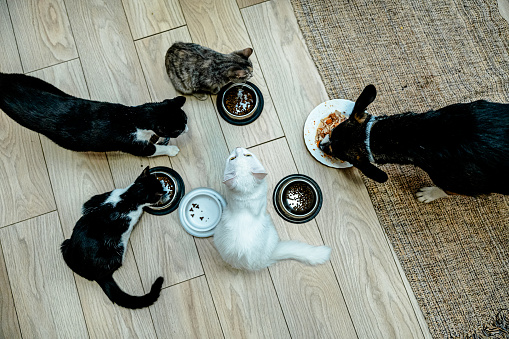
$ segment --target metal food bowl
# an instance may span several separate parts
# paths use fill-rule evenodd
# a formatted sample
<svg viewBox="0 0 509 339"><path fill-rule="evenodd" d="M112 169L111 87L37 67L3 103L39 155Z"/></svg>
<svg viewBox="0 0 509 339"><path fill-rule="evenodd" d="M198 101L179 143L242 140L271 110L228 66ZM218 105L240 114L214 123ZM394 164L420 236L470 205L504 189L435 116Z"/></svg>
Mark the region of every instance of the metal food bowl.
<svg viewBox="0 0 509 339"><path fill-rule="evenodd" d="M168 194L163 195L158 203L153 204L149 206L144 207L144 211L151 214L157 215L161 215L168 214L174 211L178 206L185 192L185 188L184 183L181 177L177 172L170 168L162 166L157 166L159 167L154 167L149 170L149 174L154 174L159 177L165 177L170 180L174 187L174 191L172 196L168 196Z"/></svg>
<svg viewBox="0 0 509 339"><path fill-rule="evenodd" d="M244 83L230 83L224 86L219 92L217 96L216 104L218 111L223 119L234 125L246 125L256 120L260 115L263 109L264 104L263 95L257 86L250 82L246 82ZM250 92L254 97L254 104L252 108L244 114L236 114L228 110L226 103L227 94L234 90L236 94L242 88Z"/></svg>
<svg viewBox="0 0 509 339"><path fill-rule="evenodd" d="M259 102L258 95L254 88L250 85L246 83L231 83L226 89L222 98L221 102L223 109L228 115L231 119L236 120L244 120L250 118L256 111ZM251 110L250 110L244 114L236 114L230 111L226 106L225 100L229 92L233 92L238 93L241 89L250 91L254 97L254 105Z"/></svg>
<svg viewBox="0 0 509 339"><path fill-rule="evenodd" d="M314 180L307 176L299 174L293 174L282 179L275 187L273 197L274 206L278 214L284 219L293 223L304 223L313 219L319 212L321 208L323 200L321 189Z"/></svg>

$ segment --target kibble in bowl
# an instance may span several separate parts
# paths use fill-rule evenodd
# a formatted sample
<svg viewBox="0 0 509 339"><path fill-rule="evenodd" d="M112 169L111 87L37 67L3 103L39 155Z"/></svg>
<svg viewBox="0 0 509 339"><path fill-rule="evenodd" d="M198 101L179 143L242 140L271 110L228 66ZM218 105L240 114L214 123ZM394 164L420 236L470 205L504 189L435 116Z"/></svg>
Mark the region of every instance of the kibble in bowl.
<svg viewBox="0 0 509 339"><path fill-rule="evenodd" d="M321 208L322 202L322 194L318 185L314 180L307 176L299 174L294 174L284 178L276 185L273 196L274 206L278 214L284 219L293 223L302 223L310 221L317 215Z"/></svg>
<svg viewBox="0 0 509 339"><path fill-rule="evenodd" d="M145 212L156 215L164 215L173 212L179 205L180 201L185 193L185 186L182 177L173 169L163 166L150 168L149 173L156 175L157 179L162 183L165 193L157 203L144 207Z"/></svg>
<svg viewBox="0 0 509 339"><path fill-rule="evenodd" d="M241 126L249 124L253 122L259 118L264 108L264 100L263 95L259 88L254 84L248 81L244 83L229 83L221 88L217 95L216 101L216 105L219 115L227 122L232 125Z"/></svg>
<svg viewBox="0 0 509 339"><path fill-rule="evenodd" d="M258 95L251 85L244 83L232 83L224 93L222 100L222 105L225 112L234 120L245 119L249 118L255 112L258 105Z"/></svg>

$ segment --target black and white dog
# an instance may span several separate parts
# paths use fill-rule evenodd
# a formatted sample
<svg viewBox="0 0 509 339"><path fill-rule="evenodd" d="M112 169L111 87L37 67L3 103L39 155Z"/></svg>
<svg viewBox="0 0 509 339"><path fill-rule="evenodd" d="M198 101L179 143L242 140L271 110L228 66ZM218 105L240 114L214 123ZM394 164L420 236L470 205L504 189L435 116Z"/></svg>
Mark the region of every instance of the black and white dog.
<svg viewBox="0 0 509 339"><path fill-rule="evenodd" d="M417 194L417 199L422 202L429 202L452 194L473 195L493 193L509 194L509 104L494 103L482 100L469 103L462 103L450 105L435 111L418 114L410 112L391 116L374 117L366 113L366 108L376 98L376 88L369 84L360 95L349 118L334 129L329 137L323 140L319 147L327 154L349 162L363 172L368 177L383 184L388 178L387 174L374 165L390 163L415 165L426 171L437 187L422 187Z"/></svg>

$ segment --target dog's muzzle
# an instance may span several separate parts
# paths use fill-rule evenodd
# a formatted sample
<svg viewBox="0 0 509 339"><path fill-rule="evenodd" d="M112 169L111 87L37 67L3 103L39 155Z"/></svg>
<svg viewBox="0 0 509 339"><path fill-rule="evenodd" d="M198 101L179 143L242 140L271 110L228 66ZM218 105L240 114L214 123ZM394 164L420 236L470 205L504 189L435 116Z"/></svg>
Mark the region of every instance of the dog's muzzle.
<svg viewBox="0 0 509 339"><path fill-rule="evenodd" d="M332 156L331 142L328 134L320 143L319 146L322 151L328 155Z"/></svg>

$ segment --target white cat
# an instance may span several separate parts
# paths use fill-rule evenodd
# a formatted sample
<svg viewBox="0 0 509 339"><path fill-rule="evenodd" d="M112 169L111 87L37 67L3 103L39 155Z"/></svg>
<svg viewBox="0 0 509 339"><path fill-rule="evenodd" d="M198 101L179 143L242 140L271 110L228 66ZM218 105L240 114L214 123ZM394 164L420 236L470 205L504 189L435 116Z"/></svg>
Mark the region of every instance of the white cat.
<svg viewBox="0 0 509 339"><path fill-rule="evenodd" d="M236 148L227 159L224 175L224 182L229 189L226 199L227 203L220 222L215 229L214 240L215 245L222 258L228 263L238 269L257 270L267 267L280 260L287 259L294 259L310 265L322 264L329 260L331 249L326 246L314 246L296 241L280 241L276 230L270 216L267 212L267 183L265 179L267 172L257 158L249 150L242 148Z"/></svg>

